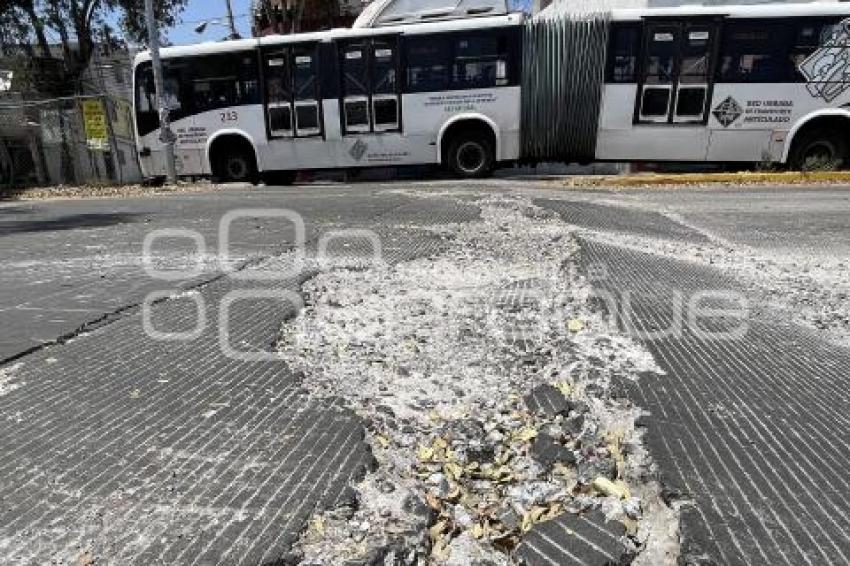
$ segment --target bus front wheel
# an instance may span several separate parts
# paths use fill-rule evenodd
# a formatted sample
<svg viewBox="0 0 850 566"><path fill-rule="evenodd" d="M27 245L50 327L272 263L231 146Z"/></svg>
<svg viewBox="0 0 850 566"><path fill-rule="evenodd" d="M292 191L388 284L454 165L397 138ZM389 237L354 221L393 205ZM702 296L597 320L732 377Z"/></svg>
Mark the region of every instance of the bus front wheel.
<svg viewBox="0 0 850 566"><path fill-rule="evenodd" d="M848 143L843 134L836 130L824 129L805 133L803 137L794 144L794 150L791 161L792 167L797 170L804 171L820 170L825 171L833 171L841 169L848 165Z"/></svg>
<svg viewBox="0 0 850 566"><path fill-rule="evenodd" d="M225 154L223 169L225 180L231 182L244 182L255 183L257 174L256 171L256 164L254 163L253 156L243 149L239 148L230 151Z"/></svg>
<svg viewBox="0 0 850 566"><path fill-rule="evenodd" d="M449 146L447 153L447 165L457 177L466 179L487 177L492 173L495 163L494 147L491 141L485 137L473 135L474 136L460 136L454 139Z"/></svg>

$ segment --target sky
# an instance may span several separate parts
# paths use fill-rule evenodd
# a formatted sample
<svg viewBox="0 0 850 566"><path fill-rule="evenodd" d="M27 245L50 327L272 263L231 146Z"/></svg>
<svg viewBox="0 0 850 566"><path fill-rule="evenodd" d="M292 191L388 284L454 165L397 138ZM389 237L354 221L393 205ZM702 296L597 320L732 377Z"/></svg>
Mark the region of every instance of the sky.
<svg viewBox="0 0 850 566"><path fill-rule="evenodd" d="M217 41L229 34L226 26L209 24L204 34L198 34L193 30L201 21L225 17L227 13L225 0L190 0L181 16L183 23L165 31L169 42L176 45L191 44L206 41ZM243 37L250 37L251 33L250 12L251 0L231 0L237 29ZM533 0L508 0L513 9L530 8ZM222 23L227 21L223 18Z"/></svg>
<svg viewBox="0 0 850 566"><path fill-rule="evenodd" d="M164 31L169 42L176 45L199 43L205 41L219 41L230 33L226 23L226 0L189 0L186 8L182 13L180 18L183 23ZM251 0L231 0L236 25L239 32L243 37L251 37L250 11ZM212 24L208 25L206 31L202 34L195 33L194 29L201 21L220 18L224 26Z"/></svg>

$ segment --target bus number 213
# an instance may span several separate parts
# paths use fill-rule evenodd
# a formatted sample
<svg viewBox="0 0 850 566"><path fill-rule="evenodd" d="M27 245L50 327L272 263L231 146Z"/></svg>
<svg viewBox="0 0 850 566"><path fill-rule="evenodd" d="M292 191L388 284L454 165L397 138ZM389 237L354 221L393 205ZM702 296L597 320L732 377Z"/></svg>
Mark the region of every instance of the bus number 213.
<svg viewBox="0 0 850 566"><path fill-rule="evenodd" d="M234 110L222 112L220 114L221 121L222 123L238 121L238 113Z"/></svg>

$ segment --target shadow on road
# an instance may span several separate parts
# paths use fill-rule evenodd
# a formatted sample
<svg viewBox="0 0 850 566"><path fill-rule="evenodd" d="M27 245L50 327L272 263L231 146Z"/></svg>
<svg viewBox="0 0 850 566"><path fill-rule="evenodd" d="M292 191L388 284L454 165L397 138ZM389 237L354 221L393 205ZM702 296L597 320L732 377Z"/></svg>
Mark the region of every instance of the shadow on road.
<svg viewBox="0 0 850 566"><path fill-rule="evenodd" d="M0 222L0 236L4 236L23 233L70 230L82 228L94 228L103 227L126 223L132 223L138 215L125 213L99 213L95 214L82 214L68 215L50 219L34 220L6 221Z"/></svg>

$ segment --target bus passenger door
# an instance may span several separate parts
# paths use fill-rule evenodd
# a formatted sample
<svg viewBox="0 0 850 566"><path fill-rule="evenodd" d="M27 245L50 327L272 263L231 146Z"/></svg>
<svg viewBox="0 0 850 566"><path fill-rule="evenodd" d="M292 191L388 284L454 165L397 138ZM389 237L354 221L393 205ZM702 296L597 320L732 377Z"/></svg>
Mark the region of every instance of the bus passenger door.
<svg viewBox="0 0 850 566"><path fill-rule="evenodd" d="M708 141L708 120L716 59L719 25L717 21L665 21L647 21L644 30L644 43L635 120L636 128L663 125L669 128L661 140L656 141L657 159L698 160L705 159Z"/></svg>
<svg viewBox="0 0 850 566"><path fill-rule="evenodd" d="M323 122L319 87L317 46L313 44L276 46L264 52L263 57L265 89L266 130L270 140L263 160L268 170L291 170L324 166L327 160L326 147L323 155L319 147L323 142Z"/></svg>
<svg viewBox="0 0 850 566"><path fill-rule="evenodd" d="M652 23L646 25L644 57L642 68L641 92L638 101L637 120L646 123L669 123L674 124L707 122L714 67L718 27L717 23L670 22Z"/></svg>
<svg viewBox="0 0 850 566"><path fill-rule="evenodd" d="M645 55L642 69L643 71L637 110L638 121L642 123L665 123L669 121L674 93L674 77L681 31L680 26L672 24L649 24L646 29Z"/></svg>
<svg viewBox="0 0 850 566"><path fill-rule="evenodd" d="M295 133L296 137L307 137L318 136L322 135L321 100L319 93L318 56L316 46L294 46L292 50L293 64L293 83L294 101Z"/></svg>
<svg viewBox="0 0 850 566"><path fill-rule="evenodd" d="M397 36L358 39L341 43L339 47L339 57L341 74L340 113L343 137L368 137L375 151L369 165L392 164L398 151L398 136L378 135L401 132L401 100L398 77L399 54ZM358 164L365 162L364 148L370 146L361 143L353 145L348 154Z"/></svg>

